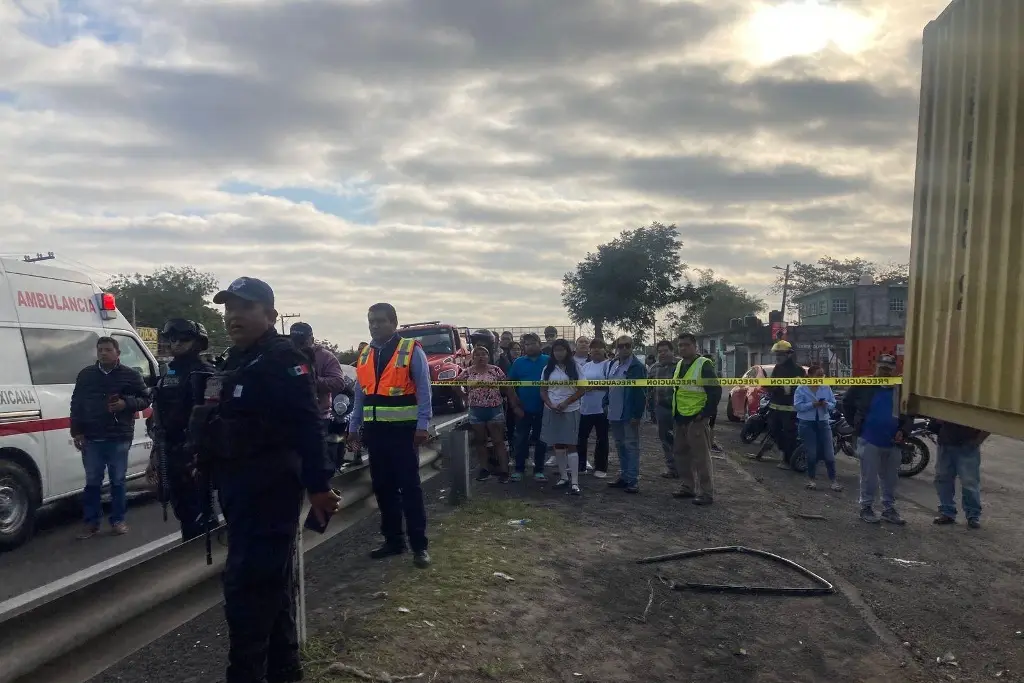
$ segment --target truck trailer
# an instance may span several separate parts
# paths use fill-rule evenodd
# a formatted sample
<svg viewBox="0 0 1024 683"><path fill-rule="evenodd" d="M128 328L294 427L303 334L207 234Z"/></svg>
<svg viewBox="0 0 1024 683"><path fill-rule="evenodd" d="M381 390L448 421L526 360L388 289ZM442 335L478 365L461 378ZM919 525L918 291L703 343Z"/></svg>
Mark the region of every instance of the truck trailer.
<svg viewBox="0 0 1024 683"><path fill-rule="evenodd" d="M1020 0L956 0L924 29L907 330L902 399L904 412L950 421L1024 440L1024 2Z"/></svg>

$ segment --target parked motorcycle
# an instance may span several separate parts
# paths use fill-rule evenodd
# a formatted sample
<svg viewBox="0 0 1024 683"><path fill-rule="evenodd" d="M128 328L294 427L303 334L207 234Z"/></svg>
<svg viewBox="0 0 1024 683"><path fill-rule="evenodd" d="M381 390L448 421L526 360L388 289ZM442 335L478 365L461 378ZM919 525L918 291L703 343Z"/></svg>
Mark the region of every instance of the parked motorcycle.
<svg viewBox="0 0 1024 683"><path fill-rule="evenodd" d="M930 462L930 450L921 437L921 432L927 429L927 424L920 426L920 419L915 419L912 433L897 445L901 453L901 462L898 476L905 478L912 477L923 471ZM856 438L853 427L845 420L838 408L830 414L829 423L833 440L834 453L843 453L852 458L859 459L854 442ZM806 450L802 441L798 441L798 445L793 455L791 466L795 471L805 472L807 468Z"/></svg>
<svg viewBox="0 0 1024 683"><path fill-rule="evenodd" d="M758 410L747 418L741 430L740 437L744 444L748 444L752 443L768 429L768 415L770 411L769 407L770 403L769 397L766 395L760 399Z"/></svg>
<svg viewBox="0 0 1024 683"><path fill-rule="evenodd" d="M347 460L348 452L346 447L349 425L354 407L354 397L352 392L342 392L333 397L331 412L331 420L327 428L326 440L328 448L329 456L337 470L347 466L361 463L361 453L353 454L353 460Z"/></svg>

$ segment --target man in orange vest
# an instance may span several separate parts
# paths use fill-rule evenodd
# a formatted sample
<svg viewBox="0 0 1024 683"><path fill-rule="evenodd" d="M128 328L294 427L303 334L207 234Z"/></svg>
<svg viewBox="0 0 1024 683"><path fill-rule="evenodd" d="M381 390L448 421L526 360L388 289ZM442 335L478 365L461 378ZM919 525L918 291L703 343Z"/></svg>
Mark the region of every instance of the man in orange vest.
<svg viewBox="0 0 1024 683"><path fill-rule="evenodd" d="M431 392L428 360L419 342L413 339L404 339L397 334L398 321L396 309L389 303L376 303L368 309L368 320L372 341L360 354L356 362L357 383L353 411L349 428L349 448L356 452L364 441L369 452L372 486L381 514L381 532L384 537L384 544L371 552L371 558L379 559L403 553L406 549L403 517L416 568L427 568L431 561L427 550L426 515L419 473L418 447L427 441L431 410Z"/></svg>

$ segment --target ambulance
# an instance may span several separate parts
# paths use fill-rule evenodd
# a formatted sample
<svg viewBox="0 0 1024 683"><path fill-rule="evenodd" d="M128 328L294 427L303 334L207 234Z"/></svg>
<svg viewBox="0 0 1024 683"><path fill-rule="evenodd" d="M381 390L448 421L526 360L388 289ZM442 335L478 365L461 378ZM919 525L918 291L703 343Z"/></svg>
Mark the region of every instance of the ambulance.
<svg viewBox="0 0 1024 683"><path fill-rule="evenodd" d="M117 308L114 295L102 291L86 274L65 268L0 257L0 548L7 549L23 544L33 533L35 516L40 506L81 493L86 482L81 456L70 436L70 401L78 372L96 362L96 342L102 336L111 336L120 343L121 363L140 372L148 386L154 386L158 375L158 362ZM148 410L137 415L134 438L129 457L128 478L144 475L153 443L147 433Z"/></svg>

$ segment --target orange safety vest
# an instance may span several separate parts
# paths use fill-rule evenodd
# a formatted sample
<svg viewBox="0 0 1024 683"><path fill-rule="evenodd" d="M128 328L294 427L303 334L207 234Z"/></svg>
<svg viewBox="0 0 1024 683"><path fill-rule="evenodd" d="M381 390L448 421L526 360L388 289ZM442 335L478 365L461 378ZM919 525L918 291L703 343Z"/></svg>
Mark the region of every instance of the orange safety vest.
<svg viewBox="0 0 1024 683"><path fill-rule="evenodd" d="M356 368L357 380L364 394L363 422L373 422L404 425L417 423L417 410L416 387L411 375L411 365L414 349L421 344L417 340L404 338L399 340L393 354L378 377L376 350L368 345L359 356Z"/></svg>

